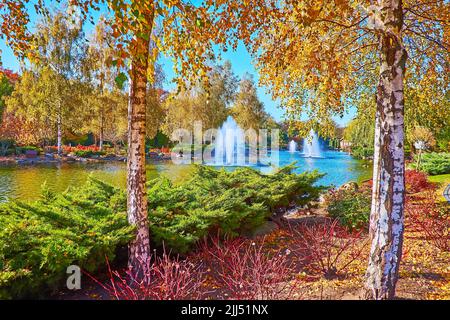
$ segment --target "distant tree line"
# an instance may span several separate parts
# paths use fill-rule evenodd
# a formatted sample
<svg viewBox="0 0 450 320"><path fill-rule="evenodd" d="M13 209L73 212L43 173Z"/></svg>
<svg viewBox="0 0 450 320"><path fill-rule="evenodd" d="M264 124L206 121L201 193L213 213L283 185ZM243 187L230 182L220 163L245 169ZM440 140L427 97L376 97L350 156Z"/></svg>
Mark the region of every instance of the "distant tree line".
<svg viewBox="0 0 450 320"><path fill-rule="evenodd" d="M4 76L1 80L1 107L2 124L16 122L22 125L2 131L0 140L9 138L19 144L35 144L46 145L55 143L61 153L63 142L77 136L91 135L101 151L106 141L115 146L126 143L127 133L127 109L128 93L125 88L120 89L117 82L122 70L115 62L119 53L115 48L116 44L112 32L105 19L101 18L90 36L86 37L81 26L74 24L64 12L57 11L40 20L33 42L37 52L20 76L8 77ZM264 105L258 98L256 85L252 76L246 73L241 80L233 73L231 63L227 61L221 64L210 61L211 66L208 76L209 81L201 81L187 89L171 93L163 90L165 78L162 68L158 63L153 69L155 81L148 85L146 127L146 133L149 143L155 145L166 143L174 130L178 128L192 129L194 121L202 121L204 129L219 127L229 115L233 116L243 129L273 128L278 126L274 119L264 110Z"/></svg>

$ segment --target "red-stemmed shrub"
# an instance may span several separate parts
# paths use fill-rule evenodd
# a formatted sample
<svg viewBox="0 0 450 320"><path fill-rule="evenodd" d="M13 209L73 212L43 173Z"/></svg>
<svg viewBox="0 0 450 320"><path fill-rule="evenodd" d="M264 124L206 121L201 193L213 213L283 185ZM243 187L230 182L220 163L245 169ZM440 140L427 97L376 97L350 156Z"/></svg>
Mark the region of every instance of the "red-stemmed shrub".
<svg viewBox="0 0 450 320"><path fill-rule="evenodd" d="M294 299L299 297L296 291L298 283L298 279L296 278L293 264L289 258L290 250L270 249L265 246L264 240L252 241L242 239L222 240L214 238L203 242L200 246L198 251L202 256L203 261L210 262L209 269L214 272L220 287L221 291L231 299L260 300Z"/></svg>
<svg viewBox="0 0 450 320"><path fill-rule="evenodd" d="M405 170L405 179L406 189L408 193L415 193L428 190L436 190L436 184L428 181L428 177L426 173L420 171L414 170ZM366 182L366 183L369 188L372 188L373 184L373 180L371 179Z"/></svg>
<svg viewBox="0 0 450 320"><path fill-rule="evenodd" d="M427 190L434 189L435 189L435 184L432 183L428 181L428 177L426 173L414 170L406 170L405 175L406 186L406 190L410 193L415 193Z"/></svg>
<svg viewBox="0 0 450 320"><path fill-rule="evenodd" d="M414 202L408 200L406 207L407 228L411 231L414 231L423 233L425 240L440 250L445 251L450 251L450 206L446 203L440 204L437 198L435 191L431 190L426 193L425 196L415 200Z"/></svg>
<svg viewBox="0 0 450 320"><path fill-rule="evenodd" d="M96 152L100 151L100 148L99 147L95 145L83 146L84 145L70 146L64 145L63 144L62 149L64 153L69 153L79 151L89 151ZM56 152L58 147L56 146L49 146L46 148L50 151Z"/></svg>
<svg viewBox="0 0 450 320"><path fill-rule="evenodd" d="M119 300L173 300L200 299L204 297L205 292L203 288L203 273L199 265L195 265L187 260L183 260L178 257L172 258L165 251L162 256L154 258L153 263L147 268L148 272L143 275L137 276L137 274L141 274L140 270L136 270L112 271L107 259L109 279L105 282L100 281L88 274L88 276L92 279L113 298Z"/></svg>
<svg viewBox="0 0 450 320"><path fill-rule="evenodd" d="M333 278L344 274L346 270L351 265L359 259L365 247L366 241L362 239L361 235L362 231L350 231L346 228L340 225L338 220L326 219L311 225L298 225L291 228L292 235L294 242L294 252L304 260L306 268L312 272L321 274L326 278Z"/></svg>
<svg viewBox="0 0 450 320"><path fill-rule="evenodd" d="M165 252L162 257L157 258L157 261L154 265L154 275L157 280L154 286L159 294L154 297L160 300L166 300L195 299L203 298L205 292L201 289L204 281L203 274L201 270L201 266L190 262L188 259L182 260L178 257L172 260Z"/></svg>

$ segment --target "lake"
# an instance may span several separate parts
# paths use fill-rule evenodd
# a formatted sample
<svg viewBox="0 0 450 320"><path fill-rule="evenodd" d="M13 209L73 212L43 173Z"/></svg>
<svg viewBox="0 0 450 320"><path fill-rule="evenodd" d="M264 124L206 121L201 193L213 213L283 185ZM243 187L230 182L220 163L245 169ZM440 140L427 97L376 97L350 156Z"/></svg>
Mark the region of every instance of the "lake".
<svg viewBox="0 0 450 320"><path fill-rule="evenodd" d="M11 199L30 200L36 199L40 196L41 186L45 183L54 191L63 191L70 187L75 187L83 184L90 175L119 187L126 187L126 164L119 162L101 162L99 163L70 163L27 165L0 165L0 203ZM304 158L298 153L290 153L286 151L280 151L280 166L285 166L297 160L297 167L296 172L301 172L315 170L328 174L320 180L320 184L339 186L350 181L362 181L370 178L372 171L370 163L354 159L347 153L331 151L324 152L324 158ZM176 182L187 178L194 167L190 165L175 165L169 162L147 164L147 175L149 179L164 175ZM258 169L265 173L270 173L275 168L267 167L261 167Z"/></svg>

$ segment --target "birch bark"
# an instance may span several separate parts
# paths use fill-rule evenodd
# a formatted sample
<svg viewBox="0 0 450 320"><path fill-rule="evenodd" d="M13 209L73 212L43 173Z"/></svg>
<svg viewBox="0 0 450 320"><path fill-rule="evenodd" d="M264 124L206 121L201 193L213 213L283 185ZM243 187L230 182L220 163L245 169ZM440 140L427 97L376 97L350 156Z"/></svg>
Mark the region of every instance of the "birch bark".
<svg viewBox="0 0 450 320"><path fill-rule="evenodd" d="M403 218L405 193L404 168L404 94L403 90L405 69L407 54L402 42L401 33L403 22L402 0L379 0L380 15L382 23L380 33L380 56L381 62L378 87L377 88L377 103L372 201L370 224L370 235L372 243L366 275L365 298L370 299L390 299L394 297L402 251L403 235L404 229Z"/></svg>
<svg viewBox="0 0 450 320"><path fill-rule="evenodd" d="M57 151L58 155L62 155L62 125L61 106L61 102L58 102L58 106L57 125Z"/></svg>
<svg viewBox="0 0 450 320"><path fill-rule="evenodd" d="M149 46L149 38L151 33L154 17L152 12L148 17L147 26L142 32L147 34L148 38L140 37L135 37L134 49L131 64L129 94L128 113L128 147L127 170L127 206L128 220L130 224L136 226L136 237L129 245L129 254L128 263L129 267L133 269L136 275L147 276L150 263L150 239L148 221L148 209L146 189L145 147L146 127L147 72L148 68Z"/></svg>

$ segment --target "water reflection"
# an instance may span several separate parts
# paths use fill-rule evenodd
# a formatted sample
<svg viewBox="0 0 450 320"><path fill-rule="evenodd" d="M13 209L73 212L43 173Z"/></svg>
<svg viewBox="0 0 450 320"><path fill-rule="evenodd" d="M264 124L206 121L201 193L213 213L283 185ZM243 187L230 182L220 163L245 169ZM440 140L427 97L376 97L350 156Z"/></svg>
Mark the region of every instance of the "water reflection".
<svg viewBox="0 0 450 320"><path fill-rule="evenodd" d="M47 186L56 191L64 191L70 186L78 186L84 183L90 174L99 179L119 187L126 187L126 163L115 162L117 163L78 163L44 164L29 166L20 166L16 165L0 166L0 203L12 199L32 200L39 197L42 185L45 181ZM370 178L371 169L369 164L354 159L346 153L325 151L325 158L303 158L297 153L290 153L286 151L280 151L280 165L285 166L297 160L298 172L308 171L316 169L327 174L320 182L321 184L338 186L351 180L358 181ZM147 180L163 175L176 182L185 180L193 170L193 166L187 165L174 165L170 163L160 163L147 165ZM261 166L260 170L265 173L273 172L274 168Z"/></svg>

